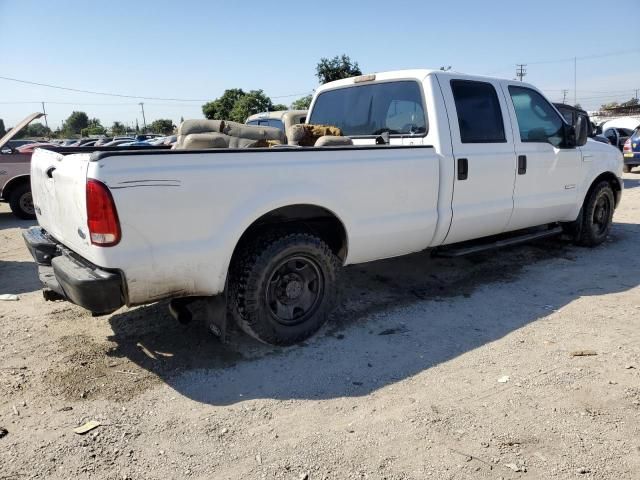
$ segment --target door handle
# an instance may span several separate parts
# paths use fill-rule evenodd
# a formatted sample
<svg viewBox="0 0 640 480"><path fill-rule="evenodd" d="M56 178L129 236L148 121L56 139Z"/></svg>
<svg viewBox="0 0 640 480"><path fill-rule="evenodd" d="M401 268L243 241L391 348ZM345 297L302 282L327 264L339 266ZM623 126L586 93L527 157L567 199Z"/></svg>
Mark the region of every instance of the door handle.
<svg viewBox="0 0 640 480"><path fill-rule="evenodd" d="M527 159L526 155L519 155L518 158L518 174L521 175L526 174L527 168Z"/></svg>
<svg viewBox="0 0 640 480"><path fill-rule="evenodd" d="M464 158L458 158L457 163L457 170L458 168L457 176L458 180L466 180L468 177L468 159Z"/></svg>

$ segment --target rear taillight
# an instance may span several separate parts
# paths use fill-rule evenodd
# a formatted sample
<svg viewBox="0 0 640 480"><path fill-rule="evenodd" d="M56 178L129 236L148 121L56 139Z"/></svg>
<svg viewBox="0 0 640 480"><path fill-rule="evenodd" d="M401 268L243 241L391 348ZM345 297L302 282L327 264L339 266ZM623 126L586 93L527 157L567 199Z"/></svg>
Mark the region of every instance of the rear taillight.
<svg viewBox="0 0 640 480"><path fill-rule="evenodd" d="M86 201L88 221L88 228L92 245L101 246L111 246L115 245L120 241L121 233L119 221L112 195L107 186L101 182L93 179L88 179L86 186Z"/></svg>
<svg viewBox="0 0 640 480"><path fill-rule="evenodd" d="M624 144L623 149L624 152L631 152L632 148L631 147L631 138L628 138Z"/></svg>

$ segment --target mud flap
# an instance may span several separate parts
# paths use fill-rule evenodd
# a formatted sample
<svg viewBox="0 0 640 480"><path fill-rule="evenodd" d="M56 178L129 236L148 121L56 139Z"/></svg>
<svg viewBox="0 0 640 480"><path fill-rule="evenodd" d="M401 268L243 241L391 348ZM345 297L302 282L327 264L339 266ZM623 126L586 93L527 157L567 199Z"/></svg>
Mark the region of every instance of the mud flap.
<svg viewBox="0 0 640 480"><path fill-rule="evenodd" d="M205 301L205 308L208 325L212 333L218 337L221 343L227 343L227 336L228 316L226 296L225 294L220 294L212 297L208 297Z"/></svg>

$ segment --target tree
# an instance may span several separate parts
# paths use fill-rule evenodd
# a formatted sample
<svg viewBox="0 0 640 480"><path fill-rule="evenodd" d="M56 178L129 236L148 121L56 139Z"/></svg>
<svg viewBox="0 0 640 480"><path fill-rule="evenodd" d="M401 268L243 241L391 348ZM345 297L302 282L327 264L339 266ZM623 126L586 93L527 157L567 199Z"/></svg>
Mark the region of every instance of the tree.
<svg viewBox="0 0 640 480"><path fill-rule="evenodd" d="M82 130L89 126L89 120L87 115L85 112L77 111L73 111L71 115L67 119L64 123L64 130L66 135L73 135L80 134Z"/></svg>
<svg viewBox="0 0 640 480"><path fill-rule="evenodd" d="M229 115L230 120L243 123L251 115L262 112L273 110L273 105L270 98L264 94L263 90L252 90L237 100L234 105Z"/></svg>
<svg viewBox="0 0 640 480"><path fill-rule="evenodd" d="M111 135L114 136L124 135L126 132L126 128L121 122L115 121L114 122L111 128Z"/></svg>
<svg viewBox="0 0 640 480"><path fill-rule="evenodd" d="M357 62L352 62L349 56L344 54L340 56L336 56L332 59L322 58L316 67L316 74L321 84L341 79L362 75L362 73Z"/></svg>
<svg viewBox="0 0 640 480"><path fill-rule="evenodd" d="M6 130L3 119L0 119L0 137L2 137L6 134Z"/></svg>
<svg viewBox="0 0 640 480"><path fill-rule="evenodd" d="M88 121L87 127L81 130L81 136L91 136L102 135L106 134L106 130L101 124L100 120L96 118L93 118Z"/></svg>
<svg viewBox="0 0 640 480"><path fill-rule="evenodd" d="M29 137L47 137L51 135L51 130L47 127L41 123L35 122L27 126L24 130L24 136Z"/></svg>
<svg viewBox="0 0 640 480"><path fill-rule="evenodd" d="M277 111L288 110L288 108L286 105L282 104L273 104L271 107L270 111Z"/></svg>
<svg viewBox="0 0 640 480"><path fill-rule="evenodd" d="M221 97L211 102L205 103L202 107L203 114L208 119L225 120L230 118L231 111L238 100L246 95L242 89L227 89Z"/></svg>
<svg viewBox="0 0 640 480"><path fill-rule="evenodd" d="M291 106L291 109L298 110L306 110L310 107L312 99L312 95L308 95L306 96L301 98L293 102Z"/></svg>
<svg viewBox="0 0 640 480"><path fill-rule="evenodd" d="M148 130L149 130L153 133L157 133L167 135L171 135L176 127L170 119L159 119L154 121L148 126Z"/></svg>

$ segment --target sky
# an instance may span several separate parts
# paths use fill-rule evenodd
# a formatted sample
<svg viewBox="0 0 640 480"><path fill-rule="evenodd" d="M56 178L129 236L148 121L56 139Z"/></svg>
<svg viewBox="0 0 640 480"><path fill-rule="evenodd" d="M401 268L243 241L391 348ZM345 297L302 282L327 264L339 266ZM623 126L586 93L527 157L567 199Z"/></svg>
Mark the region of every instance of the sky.
<svg viewBox="0 0 640 480"><path fill-rule="evenodd" d="M640 0L615 4L615 23L606 17L610 9L595 1L568 2L539 0L535 2L503 1L408 2L403 0L385 1L253 1L142 0L101 2L71 1L0 0L0 76L78 89L142 97L181 99L177 101L116 97L72 92L0 79L0 116L9 127L31 112L40 110L44 100L50 128L57 128L73 110L81 110L109 126L115 121L143 125L139 102L143 102L147 123L159 118L201 118L203 100L214 100L227 88L262 89L277 103L288 104L319 86L314 69L320 58L346 54L358 62L363 73L410 68L438 68L449 65L456 71L514 79L517 64L528 64L525 80L542 89L552 101L561 101L566 88L568 104L576 97L583 108L594 109L604 102L629 100L640 87L640 28L623 28L623 18L635 18ZM574 57L577 57L577 88L574 93Z"/></svg>

